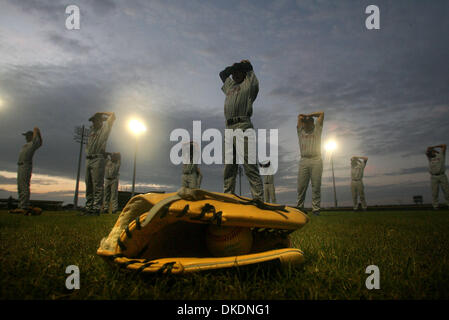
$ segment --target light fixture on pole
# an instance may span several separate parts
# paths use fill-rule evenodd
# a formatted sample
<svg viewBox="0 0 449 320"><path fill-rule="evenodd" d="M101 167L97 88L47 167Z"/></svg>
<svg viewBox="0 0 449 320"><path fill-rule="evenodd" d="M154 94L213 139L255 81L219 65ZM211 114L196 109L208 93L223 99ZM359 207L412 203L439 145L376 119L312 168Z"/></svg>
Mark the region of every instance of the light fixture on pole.
<svg viewBox="0 0 449 320"><path fill-rule="evenodd" d="M131 121L130 119L128 126L130 130L135 136L135 145L134 160L133 177L132 188L132 192L131 197L133 197L135 193L135 189L136 169L136 163L138 144L138 138L142 133L146 131L146 127L143 123L138 120L134 119L132 119Z"/></svg>
<svg viewBox="0 0 449 320"><path fill-rule="evenodd" d="M333 153L337 146L336 142L333 140L331 140L327 142L325 146L326 151L330 153L331 160L331 164L333 181L334 202L335 209L338 206L337 201L336 189L335 182L334 168L333 159Z"/></svg>

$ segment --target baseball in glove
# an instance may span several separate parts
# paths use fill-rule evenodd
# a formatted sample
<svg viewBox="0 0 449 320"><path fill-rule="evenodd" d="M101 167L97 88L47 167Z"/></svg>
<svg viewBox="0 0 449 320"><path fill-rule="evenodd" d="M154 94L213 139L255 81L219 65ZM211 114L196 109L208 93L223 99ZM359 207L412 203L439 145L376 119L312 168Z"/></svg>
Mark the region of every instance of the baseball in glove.
<svg viewBox="0 0 449 320"><path fill-rule="evenodd" d="M308 217L296 208L265 203L261 201L230 194L211 192L200 189L181 188L178 192L166 194L144 194L133 197L126 205L108 236L102 240L96 253L108 261L134 271L148 273L185 273L247 265L276 260L283 264L301 264L304 259L302 250L290 247L289 234L305 225L308 221Z"/></svg>

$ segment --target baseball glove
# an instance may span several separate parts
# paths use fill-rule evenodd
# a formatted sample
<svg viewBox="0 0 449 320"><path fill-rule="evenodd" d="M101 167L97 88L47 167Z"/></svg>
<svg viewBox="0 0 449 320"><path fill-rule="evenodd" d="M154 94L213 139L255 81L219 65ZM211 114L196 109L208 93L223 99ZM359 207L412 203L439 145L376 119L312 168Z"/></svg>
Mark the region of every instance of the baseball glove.
<svg viewBox="0 0 449 320"><path fill-rule="evenodd" d="M265 203L261 201L229 194L210 192L200 189L181 188L178 192L166 194L144 194L133 197L126 205L108 236L102 239L97 254L110 262L134 271L148 273L156 272L163 273L184 273L240 266L276 260L283 264L300 264L304 259L302 250L290 247L289 234L305 225L308 221L308 217L296 208ZM240 227L247 230L251 230L252 238L250 251L245 253L218 257L211 253L206 240L209 228L213 225L217 229L229 227Z"/></svg>

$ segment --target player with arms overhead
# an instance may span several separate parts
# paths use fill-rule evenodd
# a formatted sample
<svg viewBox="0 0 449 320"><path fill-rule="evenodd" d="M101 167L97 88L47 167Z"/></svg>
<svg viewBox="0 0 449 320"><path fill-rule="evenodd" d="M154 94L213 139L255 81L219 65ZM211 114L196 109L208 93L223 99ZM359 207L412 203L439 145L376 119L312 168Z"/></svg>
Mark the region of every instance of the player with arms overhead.
<svg viewBox="0 0 449 320"><path fill-rule="evenodd" d="M297 208L303 212L306 193L309 182L311 180L312 188L312 210L315 215L320 215L321 193L321 182L323 167L321 152L321 140L324 118L324 112L316 112L308 115L302 114L298 115L297 132L301 157L299 162L298 181L298 191ZM314 118L317 118L315 122Z"/></svg>
<svg viewBox="0 0 449 320"><path fill-rule="evenodd" d="M90 131L86 148L86 174L85 178L86 188L86 215L99 215L103 204L104 185L104 181L106 158L106 144L114 122L116 118L114 112L98 112L89 119L92 123L92 127Z"/></svg>
<svg viewBox="0 0 449 320"><path fill-rule="evenodd" d="M32 131L28 131L22 134L25 136L26 142L23 146L19 154L18 163L17 181L18 189L18 201L19 199L18 208L13 213L22 213L27 214L30 209L30 184L32 172L33 162L33 157L36 150L42 146L43 139L39 128L35 127Z"/></svg>
<svg viewBox="0 0 449 320"><path fill-rule="evenodd" d="M436 211L439 207L439 192L440 186L442 190L447 204L449 204L449 186L448 179L445 173L445 162L446 144L442 144L435 146L431 146L427 148L426 152L429 162L429 172L431 175L432 202L433 207ZM440 151L435 150L440 148Z"/></svg>
<svg viewBox="0 0 449 320"><path fill-rule="evenodd" d="M363 179L364 169L368 160L368 157L363 157L353 156L351 159L351 189L353 201L353 207L354 211L358 209L358 196L360 200L363 211L367 210L367 206L365 198Z"/></svg>
<svg viewBox="0 0 449 320"><path fill-rule="evenodd" d="M253 103L258 95L259 85L251 63L247 60L242 60L241 62L235 63L221 71L219 75L223 83L222 90L226 96L224 106L224 111L226 122L226 129L238 130L239 128L252 141L256 142L254 130L246 131L249 129L254 129L251 119L253 112ZM237 153L240 159L244 160L243 167L249 182L253 198L256 198L263 201L263 186L257 164L248 163L248 154L252 151L247 151L249 143L242 135L237 135L232 142L233 150L226 150L227 154L226 158L232 158L234 162L225 164L224 173L224 193L235 193L236 178L238 171L238 166L234 154ZM245 146L243 151L236 147L236 144ZM225 144L231 144L225 137Z"/></svg>

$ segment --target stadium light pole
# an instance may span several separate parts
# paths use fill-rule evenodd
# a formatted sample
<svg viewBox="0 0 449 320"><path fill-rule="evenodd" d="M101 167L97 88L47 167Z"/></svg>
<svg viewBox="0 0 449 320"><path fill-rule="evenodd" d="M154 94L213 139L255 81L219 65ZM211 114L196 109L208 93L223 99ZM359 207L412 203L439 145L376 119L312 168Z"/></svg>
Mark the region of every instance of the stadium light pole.
<svg viewBox="0 0 449 320"><path fill-rule="evenodd" d="M74 138L76 142L80 143L80 147L78 163L77 176L75 189L74 200L74 209L77 209L78 201L79 188L80 172L82 159L83 145L87 144L87 138L89 134L89 129L86 129L84 125L80 126L75 127Z"/></svg>
<svg viewBox="0 0 449 320"><path fill-rule="evenodd" d="M130 120L128 126L131 132L134 134L135 138L135 143L134 162L133 175L132 190L131 197L133 197L135 193L135 189L136 171L136 162L138 147L138 137L147 130L145 125L140 121L135 119L131 119L133 120Z"/></svg>
<svg viewBox="0 0 449 320"><path fill-rule="evenodd" d="M238 165L238 169L239 181L239 193L241 197L242 194L241 184L242 172L242 166L240 165Z"/></svg>
<svg viewBox="0 0 449 320"><path fill-rule="evenodd" d="M331 164L333 181L334 202L334 206L336 209L338 205L337 203L337 199L335 181L334 168L333 159L333 155L334 151L337 147L337 145L335 141L331 140L327 142L325 146L326 151L330 153L331 160Z"/></svg>

